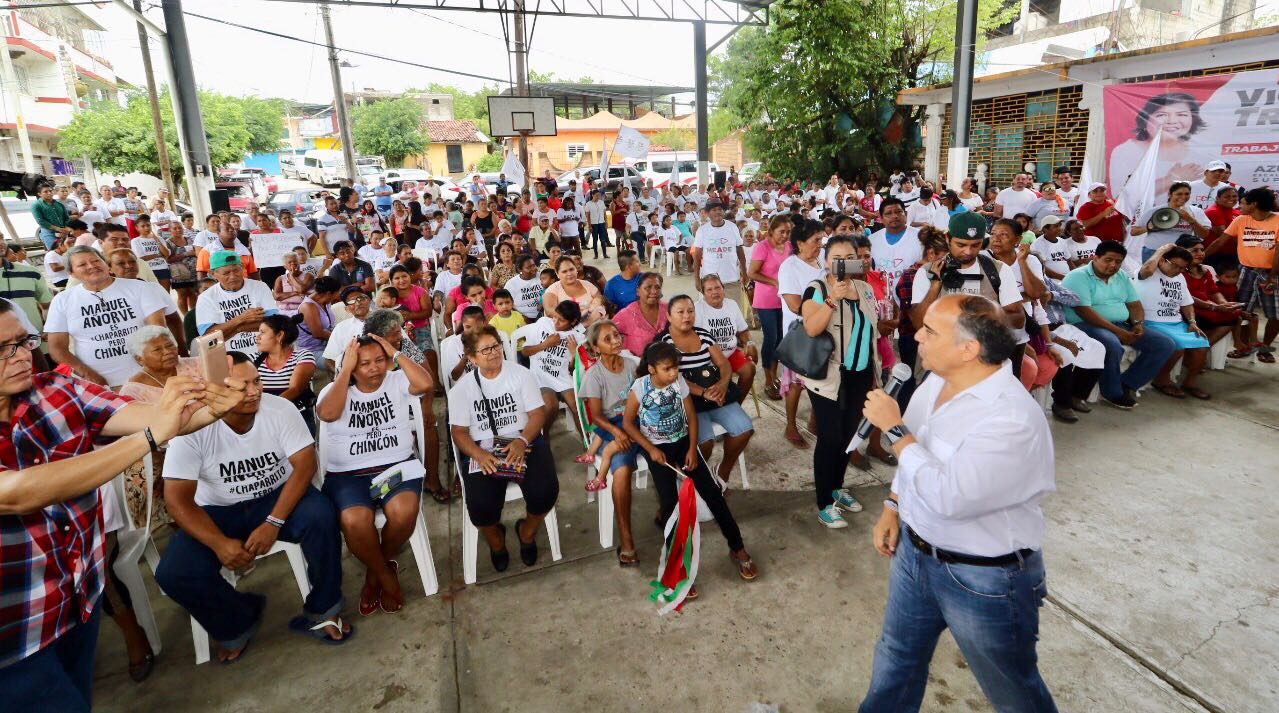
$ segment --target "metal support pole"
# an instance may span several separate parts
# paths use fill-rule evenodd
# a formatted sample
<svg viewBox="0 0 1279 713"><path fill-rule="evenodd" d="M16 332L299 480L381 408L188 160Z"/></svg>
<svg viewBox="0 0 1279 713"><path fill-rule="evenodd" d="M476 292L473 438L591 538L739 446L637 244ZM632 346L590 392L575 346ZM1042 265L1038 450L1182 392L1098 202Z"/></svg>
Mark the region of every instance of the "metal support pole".
<svg viewBox="0 0 1279 713"><path fill-rule="evenodd" d="M957 188L964 177L968 175L970 120L975 62L975 51L977 20L977 0L957 0L956 42L951 107L951 125L952 133L946 174L948 185Z"/></svg>
<svg viewBox="0 0 1279 713"><path fill-rule="evenodd" d="M209 192L214 188L213 169L201 113L181 0L161 0L166 29L163 45L166 63L170 71L170 95L178 128L185 174L197 225L203 225L206 217L211 211Z"/></svg>
<svg viewBox="0 0 1279 713"><path fill-rule="evenodd" d="M157 156L163 182L169 193L167 207L171 209L175 207L175 202L177 197L169 160L168 147L163 126L158 94L150 52L147 27L141 22L136 22L152 118L153 130L156 136ZM140 14L142 10L141 0L133 0L134 9Z"/></svg>
<svg viewBox="0 0 1279 713"><path fill-rule="evenodd" d="M696 134L698 186L701 191L707 191L710 159L709 144L707 81L707 51L705 22L693 22L694 30L694 49L696 104Z"/></svg>
<svg viewBox="0 0 1279 713"><path fill-rule="evenodd" d="M355 166L354 149L341 80L340 67L331 24L330 9L327 3L321 3L320 9L324 27L333 87L334 103L346 172L345 177L354 182L357 177Z"/></svg>
<svg viewBox="0 0 1279 713"><path fill-rule="evenodd" d="M514 39L516 96L529 96L529 89L527 78L527 54L524 0L514 0L513 19L513 31ZM519 158L525 172L525 185L521 188L529 188L534 172L529 162L527 132L521 132L518 140Z"/></svg>

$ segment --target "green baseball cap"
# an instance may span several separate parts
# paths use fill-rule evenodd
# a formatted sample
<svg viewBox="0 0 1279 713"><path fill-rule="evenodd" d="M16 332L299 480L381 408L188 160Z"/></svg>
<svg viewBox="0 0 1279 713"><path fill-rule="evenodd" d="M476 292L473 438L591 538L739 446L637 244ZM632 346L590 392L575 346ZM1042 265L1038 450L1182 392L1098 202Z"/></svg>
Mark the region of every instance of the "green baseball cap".
<svg viewBox="0 0 1279 713"><path fill-rule="evenodd" d="M242 264L240 257L235 251L218 251L209 256L209 268L211 272L219 268L231 265L238 265Z"/></svg>
<svg viewBox="0 0 1279 713"><path fill-rule="evenodd" d="M987 224L985 218L970 211L965 211L953 215L949 220L948 231L951 236L962 239L981 239L985 237Z"/></svg>

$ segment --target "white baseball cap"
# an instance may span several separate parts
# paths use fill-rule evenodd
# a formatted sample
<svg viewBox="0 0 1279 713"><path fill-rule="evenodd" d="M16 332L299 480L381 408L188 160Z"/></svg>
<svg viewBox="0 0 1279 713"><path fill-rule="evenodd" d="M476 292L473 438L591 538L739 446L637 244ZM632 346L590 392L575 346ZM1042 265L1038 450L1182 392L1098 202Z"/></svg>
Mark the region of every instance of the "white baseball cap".
<svg viewBox="0 0 1279 713"><path fill-rule="evenodd" d="M1210 161L1205 167L1203 171L1227 170L1227 166L1223 161L1219 160Z"/></svg>

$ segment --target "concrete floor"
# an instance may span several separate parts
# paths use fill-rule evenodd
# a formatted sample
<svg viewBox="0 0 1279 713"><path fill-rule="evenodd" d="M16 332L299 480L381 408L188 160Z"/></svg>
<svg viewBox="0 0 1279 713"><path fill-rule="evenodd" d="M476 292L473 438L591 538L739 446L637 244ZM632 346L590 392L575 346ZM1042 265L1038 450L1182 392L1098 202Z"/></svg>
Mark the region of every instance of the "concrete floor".
<svg viewBox="0 0 1279 713"><path fill-rule="evenodd" d="M883 610L887 564L867 543L892 471L880 465L869 475L850 469L850 482L868 508L840 532L818 527L811 497L811 451L797 451L780 438L784 420L772 402L763 402L756 435L748 451L753 491L731 490L730 502L763 576L750 585L735 578L715 525L705 527L699 600L678 614L660 618L646 597L656 566L659 535L651 525L652 490L637 492L635 511L642 566L622 571L598 544L595 506L586 504L573 446L562 428L555 439L562 491L558 509L564 558L552 565L542 532L542 561L528 571L516 560L504 575L495 574L481 551L477 586L461 585L460 506L424 505L443 592L426 599L406 552L408 605L398 615L351 616L359 635L343 648L327 648L289 633L285 624L299 606L297 590L284 558L265 559L242 586L271 596L263 629L240 664L194 666L188 619L173 603L152 591L165 646L151 678L139 685L128 680L119 631L103 622L94 701L100 711L297 711L310 707L346 711L636 711L668 709L738 712L763 702L787 711L853 711L867 683ZM1100 405L1077 426L1055 424L1058 492L1045 502L1050 599L1041 612L1040 661L1061 711L1222 711L1260 713L1279 710L1279 565L1270 545L1279 539L1272 511L1279 487L1273 479L1279 396L1275 366L1234 362L1202 381L1216 396L1208 403L1178 402L1149 391L1136 411L1124 413ZM985 700L948 635L935 654L925 711L988 711ZM348 554L344 591L353 598L363 577ZM692 289L687 280L672 280L666 294Z"/></svg>

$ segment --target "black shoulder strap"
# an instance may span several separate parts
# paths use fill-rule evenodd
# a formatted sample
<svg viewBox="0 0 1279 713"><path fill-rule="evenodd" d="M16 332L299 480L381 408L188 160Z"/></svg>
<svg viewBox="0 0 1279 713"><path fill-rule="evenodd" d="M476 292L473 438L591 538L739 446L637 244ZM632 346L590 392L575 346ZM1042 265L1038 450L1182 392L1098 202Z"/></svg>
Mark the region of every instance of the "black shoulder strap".
<svg viewBox="0 0 1279 713"><path fill-rule="evenodd" d="M480 378L479 369L477 368L472 373L474 376L477 386L490 428L493 438L498 438L496 422L489 403L483 392Z"/></svg>
<svg viewBox="0 0 1279 713"><path fill-rule="evenodd" d="M999 268L994 259L979 253L978 259L983 271L997 296L999 292L1001 284L1001 279L999 273Z"/></svg>

